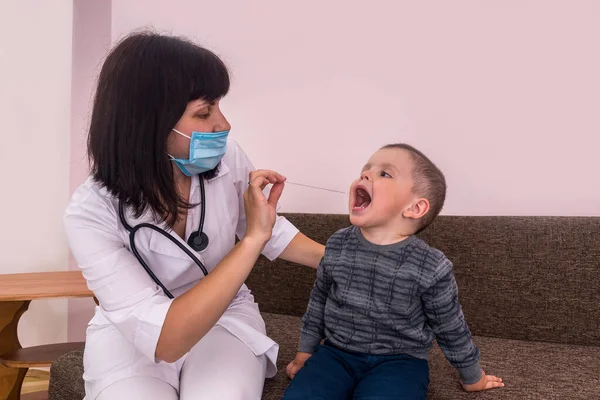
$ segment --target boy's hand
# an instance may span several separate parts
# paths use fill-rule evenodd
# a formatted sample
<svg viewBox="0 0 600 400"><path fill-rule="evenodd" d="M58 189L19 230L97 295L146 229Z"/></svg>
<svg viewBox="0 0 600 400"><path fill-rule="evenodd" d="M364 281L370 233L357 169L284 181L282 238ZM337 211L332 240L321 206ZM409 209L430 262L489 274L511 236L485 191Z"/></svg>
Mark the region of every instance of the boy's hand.
<svg viewBox="0 0 600 400"><path fill-rule="evenodd" d="M470 392L481 391L500 387L504 387L504 383L503 383L501 378L495 377L497 376L486 375L482 369L482 378L477 383L468 385L461 382L462 386L465 391Z"/></svg>
<svg viewBox="0 0 600 400"><path fill-rule="evenodd" d="M292 380L299 370L303 367L306 360L313 355L310 353L298 352L294 360L290 362L286 369L287 375Z"/></svg>

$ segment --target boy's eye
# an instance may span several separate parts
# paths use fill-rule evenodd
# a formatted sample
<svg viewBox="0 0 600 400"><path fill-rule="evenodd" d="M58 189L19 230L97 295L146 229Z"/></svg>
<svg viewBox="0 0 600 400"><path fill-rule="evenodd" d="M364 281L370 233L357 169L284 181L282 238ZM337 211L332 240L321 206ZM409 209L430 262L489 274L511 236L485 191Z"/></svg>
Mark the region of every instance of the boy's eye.
<svg viewBox="0 0 600 400"><path fill-rule="evenodd" d="M392 176L386 172L385 171L381 171L380 176L383 177L392 178Z"/></svg>
<svg viewBox="0 0 600 400"><path fill-rule="evenodd" d="M197 117L203 119L207 119L210 115L210 113L205 113L203 114L197 114Z"/></svg>

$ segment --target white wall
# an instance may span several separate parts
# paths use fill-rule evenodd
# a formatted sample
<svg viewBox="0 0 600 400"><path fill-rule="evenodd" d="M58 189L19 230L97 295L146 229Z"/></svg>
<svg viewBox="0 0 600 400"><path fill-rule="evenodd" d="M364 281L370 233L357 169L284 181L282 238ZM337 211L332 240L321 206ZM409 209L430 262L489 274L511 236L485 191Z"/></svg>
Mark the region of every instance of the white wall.
<svg viewBox="0 0 600 400"><path fill-rule="evenodd" d="M70 1L2 0L0 4L0 119L2 126L0 153L0 182L2 186L0 205L2 212L2 230L0 234L0 274L35 271L66 270L68 265L68 251L62 225L62 216L69 197L69 154L72 24L72 6ZM67 337L67 300L40 300L32 302L29 311L25 313L19 326L19 336L23 346L65 341Z"/></svg>
<svg viewBox="0 0 600 400"><path fill-rule="evenodd" d="M415 145L436 161L446 173L450 188L445 214L488 215L600 215L600 163L597 153L600 146L600 23L600 2L591 0L409 1L308 0L299 2L273 0L200 2L189 0L112 0L112 39L142 26L153 25L158 29L188 35L222 55L233 71L233 87L223 106L234 127L232 133L259 167L277 169L293 181L344 190L356 176L372 151L385 143L403 141ZM346 196L305 191L288 185L284 197L285 211L325 212L346 212Z"/></svg>

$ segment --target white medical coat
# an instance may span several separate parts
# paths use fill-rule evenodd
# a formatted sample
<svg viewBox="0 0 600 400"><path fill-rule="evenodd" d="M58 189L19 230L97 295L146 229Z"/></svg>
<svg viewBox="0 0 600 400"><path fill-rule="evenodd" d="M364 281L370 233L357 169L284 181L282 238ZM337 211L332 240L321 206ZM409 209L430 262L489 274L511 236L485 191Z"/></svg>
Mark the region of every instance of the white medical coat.
<svg viewBox="0 0 600 400"><path fill-rule="evenodd" d="M164 320L172 302L147 274L130 250L129 234L118 218L118 201L97 183L89 179L75 191L65 214L65 228L72 252L90 288L98 299L100 304L88 326L84 356L86 391L89 398L95 398L100 391L112 383L128 377L141 375L157 377L178 389L180 371L186 356L172 364L155 359L155 350ZM204 229L210 240L208 248L197 255L210 272L235 245L235 236L242 237L246 227L243 194L248 185L249 174L254 168L242 149L230 139L217 178L205 182L206 212ZM203 277L203 273L183 251L159 233L143 227L135 235L136 248L154 273L175 297L190 289ZM266 336L264 323L248 288L244 284L218 323L242 341L257 355L267 355L268 361L267 377L274 376L278 345ZM262 254L272 260L278 257L299 231L283 217L278 217L271 237ZM201 210L199 205L188 212L185 238L198 228ZM134 226L143 222L154 223L149 212L137 219L126 208L125 216L129 225ZM198 176L192 179L189 201L198 205L201 199ZM158 225L184 245L189 246L165 224Z"/></svg>

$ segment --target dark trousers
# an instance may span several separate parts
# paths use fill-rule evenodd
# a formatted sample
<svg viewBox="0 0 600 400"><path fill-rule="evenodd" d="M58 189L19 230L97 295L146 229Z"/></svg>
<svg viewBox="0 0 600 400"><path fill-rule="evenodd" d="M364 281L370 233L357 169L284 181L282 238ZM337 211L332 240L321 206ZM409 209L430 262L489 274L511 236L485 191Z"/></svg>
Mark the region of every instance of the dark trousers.
<svg viewBox="0 0 600 400"><path fill-rule="evenodd" d="M325 343L306 362L304 367L299 371L286 390L281 400L344 400L348 399L365 400L389 400L393 399L412 400L426 399L429 382L429 369L427 361L407 355L371 355L344 351Z"/></svg>

